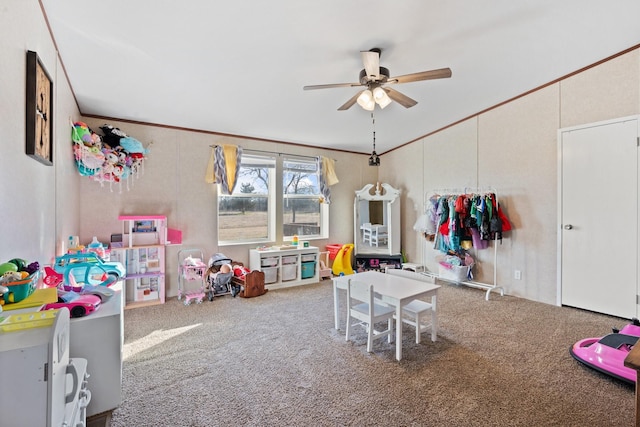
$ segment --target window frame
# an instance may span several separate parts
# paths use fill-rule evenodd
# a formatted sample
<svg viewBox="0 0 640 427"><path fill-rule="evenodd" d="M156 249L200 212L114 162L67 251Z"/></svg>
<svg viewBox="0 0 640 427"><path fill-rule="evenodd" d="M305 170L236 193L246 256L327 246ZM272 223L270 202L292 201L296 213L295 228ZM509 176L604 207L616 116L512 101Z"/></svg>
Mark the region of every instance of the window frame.
<svg viewBox="0 0 640 427"><path fill-rule="evenodd" d="M243 152L239 168L264 167L268 170L266 180L267 190L266 194L258 193L239 193L238 187L236 187L232 195L221 194L219 184L217 185L216 204L218 246L224 246L241 245L253 243L265 243L273 241L275 235L276 203L276 193L277 181L276 177L277 163L277 155L257 154ZM256 238L225 240L220 240L220 204L221 198L231 198L235 199L252 198L258 197L266 197L267 201L267 237L263 238ZM238 182L236 186L240 186L242 173L238 173Z"/></svg>
<svg viewBox="0 0 640 427"><path fill-rule="evenodd" d="M319 202L321 198L320 183L320 163L318 158L286 154L282 156L282 185L283 187L281 195L282 205L282 224L280 228L283 241L292 241L294 234L289 235L285 234L284 220L285 218L285 206L288 200L305 199L317 199L319 206L319 214L318 223L319 231L317 234L297 235L300 239L305 240L328 238L328 217L329 213L328 204ZM311 172L316 178L311 181L315 181L313 187L315 192L306 194L302 193L286 193L284 180L286 172L299 170L295 168L286 167L286 163L297 163L303 165L312 165L313 169ZM302 167L301 171L306 168Z"/></svg>
<svg viewBox="0 0 640 427"><path fill-rule="evenodd" d="M266 154L262 151L245 150L240 163L240 167L254 164L259 165L267 165L269 172L267 180L268 187L267 196L267 218L268 236L264 238L258 238L223 240L218 239L218 246L228 246L254 244L267 244L279 241L284 243L293 240L293 235L289 236L285 235L284 230L285 204L286 200L310 198L317 197L319 202L319 234L298 236L303 240L328 239L329 221L329 207L327 203L320 203L321 194L290 194L285 198L284 187L285 163L299 161L306 164L316 163L317 187L317 193L319 193L320 165L318 159L308 156L270 153ZM230 195L221 194L219 185L217 185L216 197L217 235L220 236L220 207L221 197L244 198L251 198L260 197L253 193L245 194L240 194L238 188L234 189L234 194ZM238 177L238 186L241 185L241 172Z"/></svg>

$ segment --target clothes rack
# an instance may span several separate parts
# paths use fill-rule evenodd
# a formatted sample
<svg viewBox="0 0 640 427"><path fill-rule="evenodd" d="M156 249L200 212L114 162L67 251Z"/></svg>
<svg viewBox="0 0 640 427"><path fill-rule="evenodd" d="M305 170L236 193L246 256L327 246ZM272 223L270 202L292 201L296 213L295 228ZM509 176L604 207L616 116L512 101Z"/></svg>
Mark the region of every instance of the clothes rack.
<svg viewBox="0 0 640 427"><path fill-rule="evenodd" d="M443 189L430 191L425 194L423 214L427 214L428 203L430 203L430 199L435 196L441 196L448 197L466 195L488 194L493 192L496 202L496 212L498 205L498 194L495 188L489 187L477 188L465 187L461 189ZM497 285L497 261L498 233L496 233L493 242L494 249L493 260L493 284L485 283L472 280L456 282L468 286L486 290L485 298L488 302L491 291L499 291L501 296L504 296L504 289ZM425 273L439 280L448 280L440 278L438 273L434 272ZM423 262L426 266L426 250L423 250ZM437 238L439 233L439 227L436 227L436 239L433 241L437 242Z"/></svg>

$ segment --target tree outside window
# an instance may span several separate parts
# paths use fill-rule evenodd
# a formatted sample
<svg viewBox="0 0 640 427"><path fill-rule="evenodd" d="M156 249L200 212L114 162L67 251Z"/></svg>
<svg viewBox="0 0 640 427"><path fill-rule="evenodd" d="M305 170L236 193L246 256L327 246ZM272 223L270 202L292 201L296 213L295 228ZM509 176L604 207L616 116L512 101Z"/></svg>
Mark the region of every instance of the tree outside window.
<svg viewBox="0 0 640 427"><path fill-rule="evenodd" d="M304 158L286 157L283 162L283 235L286 240L295 235L302 237L317 237L321 236L322 215L319 180L318 163L316 159Z"/></svg>
<svg viewBox="0 0 640 427"><path fill-rule="evenodd" d="M224 245L236 244L282 242L291 240L294 235L304 238L326 238L328 233L328 208L326 204L321 203L318 164L315 158L292 156L288 155L281 157L282 161L277 163L276 156L247 154L245 150L242 156L236 187L231 195L218 194L218 243ZM275 176L282 177L282 190L277 189ZM275 200L282 200L282 210L276 208ZM280 212L281 216L276 216L276 211Z"/></svg>
<svg viewBox="0 0 640 427"><path fill-rule="evenodd" d="M256 156L243 154L238 175L238 183L231 195L218 194L218 243L227 243L256 242L273 240L271 234L274 214L270 200L273 196L273 186L269 183L274 182L275 158L271 156Z"/></svg>

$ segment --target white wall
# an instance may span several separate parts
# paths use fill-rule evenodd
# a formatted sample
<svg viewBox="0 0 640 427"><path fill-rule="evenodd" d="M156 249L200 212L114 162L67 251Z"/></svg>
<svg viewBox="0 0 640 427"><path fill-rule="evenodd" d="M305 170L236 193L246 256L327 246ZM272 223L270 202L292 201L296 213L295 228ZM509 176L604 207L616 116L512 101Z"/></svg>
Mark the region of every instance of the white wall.
<svg viewBox="0 0 640 427"><path fill-rule="evenodd" d="M207 259L213 254L220 252L233 259L248 264L249 260L248 251L257 245L245 245L217 247L217 222L216 185L205 184L204 177L212 145L227 143L237 144L244 148L313 156L323 155L337 160L336 171L341 183L331 187L332 193L330 239L311 242L323 249L327 243L348 243L353 241L353 202L356 190L368 183L376 183L377 170L367 165L367 156L263 141L226 137L191 131L113 121L107 122L139 140L145 145L151 143L149 156L144 165L144 173L137 179L130 179L128 191L125 184L101 184L86 177L81 179L80 190L82 196L79 237L82 243L88 243L93 235L103 242L109 242L111 234L121 232L122 226L117 217L123 214L162 214L168 217L169 227L183 230L183 244L179 246L170 246L167 251L167 296L177 295L178 250L183 249L201 249ZM83 118L95 132L102 133L98 128L106 122L96 118Z"/></svg>
<svg viewBox="0 0 640 427"><path fill-rule="evenodd" d="M497 189L501 205L514 227L498 247L497 268L498 285L503 286L508 294L552 304L556 304L557 216L557 129L564 127L638 114L640 110L640 50L635 50L476 116L383 156L380 179L394 184L403 190L403 245L411 261L421 262L424 258L429 269L437 271L436 254L431 244L426 244L412 229L426 194L436 189L492 186ZM493 284L493 249L475 252L478 261L476 280ZM423 154L422 171L416 174L416 155ZM514 280L514 269L522 272L522 280Z"/></svg>
<svg viewBox="0 0 640 427"><path fill-rule="evenodd" d="M503 207L516 229L505 238L498 252L498 282L510 294L548 303L555 303L556 290L557 128L638 114L640 110L640 52L635 50L391 152L383 155L380 169L368 167L366 156L259 141L228 138L203 133L118 122L109 122L145 143L153 142L144 174L129 191L114 186L113 191L76 174L71 147L69 120L81 119L37 0L4 0L0 9L0 143L3 149L0 164L0 190L4 197L0 205L0 262L16 256L48 264L68 235L77 234L85 244L94 235L107 242L110 234L120 231L117 215L155 213L168 215L170 226L184 231L184 248L201 248L207 256L220 251L235 259L248 260L248 246L216 247L215 188L204 183L203 176L211 144L226 142L235 143L247 148L312 155L325 155L337 159L337 172L341 182L334 187L329 241L315 241L321 248L327 243L344 243L353 241L353 192L368 183L387 182L402 190L402 246L411 261L426 259L429 267L435 270L434 256L412 227L422 208L425 194L433 189L496 186ZM45 166L24 155L25 125L25 66L27 50L37 51L54 81L54 166ZM168 295L176 295L177 246L168 250ZM494 267L492 252L478 253L480 280L491 281ZM85 119L95 130L103 120ZM522 280L513 280L514 269L522 270Z"/></svg>
<svg viewBox="0 0 640 427"><path fill-rule="evenodd" d="M0 194L4 195L0 207L0 263L17 256L32 261L38 261L42 264L49 263L56 252L57 238L77 231L79 209L78 178L73 168L68 123L69 117L77 116L78 112L37 0L4 0L0 9L0 119L0 145L2 149L0 164ZM46 166L25 155L25 115L26 53L28 49L37 52L54 83L54 135L53 166Z"/></svg>

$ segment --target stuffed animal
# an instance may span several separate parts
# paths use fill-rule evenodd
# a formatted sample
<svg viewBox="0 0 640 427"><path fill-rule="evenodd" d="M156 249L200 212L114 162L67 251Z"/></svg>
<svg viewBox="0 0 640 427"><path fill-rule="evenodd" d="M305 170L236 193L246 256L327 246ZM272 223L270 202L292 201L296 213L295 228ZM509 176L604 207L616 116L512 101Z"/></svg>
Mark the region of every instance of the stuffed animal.
<svg viewBox="0 0 640 427"><path fill-rule="evenodd" d="M243 265L235 264L232 267L234 274L235 277L242 277L251 271Z"/></svg>
<svg viewBox="0 0 640 427"><path fill-rule="evenodd" d="M147 153L147 149L144 148L141 142L134 138L129 136L121 138L119 142L121 147L130 153L140 153L144 154Z"/></svg>
<svg viewBox="0 0 640 427"><path fill-rule="evenodd" d="M120 146L120 139L128 136L118 128L115 128L111 125L105 124L99 128L103 131L104 135L102 139L105 144L109 145L110 148L114 148Z"/></svg>

